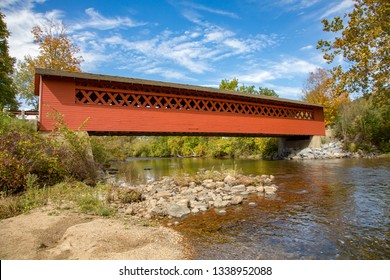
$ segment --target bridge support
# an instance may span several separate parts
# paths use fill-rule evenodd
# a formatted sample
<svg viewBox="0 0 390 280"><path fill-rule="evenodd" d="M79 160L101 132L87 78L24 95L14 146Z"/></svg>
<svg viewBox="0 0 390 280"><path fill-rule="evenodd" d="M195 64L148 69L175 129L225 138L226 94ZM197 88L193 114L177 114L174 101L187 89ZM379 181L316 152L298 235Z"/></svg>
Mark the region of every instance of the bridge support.
<svg viewBox="0 0 390 280"><path fill-rule="evenodd" d="M278 148L278 154L282 156L289 154L293 150L302 150L306 148L319 148L322 144L327 143L333 140L334 136L332 130L326 130L326 136L295 136L283 137L279 139Z"/></svg>

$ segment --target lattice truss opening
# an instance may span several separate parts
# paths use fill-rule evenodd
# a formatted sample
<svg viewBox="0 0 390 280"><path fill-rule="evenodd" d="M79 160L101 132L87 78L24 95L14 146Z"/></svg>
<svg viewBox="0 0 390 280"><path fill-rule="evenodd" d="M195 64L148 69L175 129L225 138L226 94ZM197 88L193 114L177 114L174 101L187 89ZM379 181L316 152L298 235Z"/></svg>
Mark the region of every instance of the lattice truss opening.
<svg viewBox="0 0 390 280"><path fill-rule="evenodd" d="M108 85L85 83L76 83L75 98L76 103L83 104L113 106L117 106L133 108L169 110L197 111L221 113L226 113L250 115L256 115L266 117L285 118L313 120L313 111L309 109L284 106L278 106L270 104L260 104L248 101L240 100L241 96L228 96L221 98L215 97L211 97L205 93L195 91L186 93L180 91L176 92L168 89L150 88L146 88L136 85L127 86L125 85L118 85L106 84Z"/></svg>

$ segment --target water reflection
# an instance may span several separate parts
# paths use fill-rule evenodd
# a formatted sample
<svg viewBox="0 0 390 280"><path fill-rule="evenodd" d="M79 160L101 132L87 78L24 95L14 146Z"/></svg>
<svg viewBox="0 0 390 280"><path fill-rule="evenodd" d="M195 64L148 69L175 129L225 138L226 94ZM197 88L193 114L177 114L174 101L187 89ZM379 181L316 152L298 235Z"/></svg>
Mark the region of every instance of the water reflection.
<svg viewBox="0 0 390 280"><path fill-rule="evenodd" d="M135 184L142 183L168 175L173 176L185 173L194 173L201 168L217 170L235 168L246 174L272 174L276 176L276 183L281 187L275 197L253 196L241 206L228 208L226 215L220 215L213 210L184 219L176 229L188 237L196 251L194 258L199 259L390 259L390 208L389 204L390 194L390 159L327 160L319 161L275 161L200 159L157 159L135 160L117 165L121 176ZM248 206L249 201L256 202L256 206Z"/></svg>

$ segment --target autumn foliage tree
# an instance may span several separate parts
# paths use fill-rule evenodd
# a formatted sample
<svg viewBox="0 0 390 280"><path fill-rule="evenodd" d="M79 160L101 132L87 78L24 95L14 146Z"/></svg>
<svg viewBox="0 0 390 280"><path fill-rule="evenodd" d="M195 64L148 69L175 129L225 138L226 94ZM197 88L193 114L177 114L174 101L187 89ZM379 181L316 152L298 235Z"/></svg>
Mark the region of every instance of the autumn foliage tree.
<svg viewBox="0 0 390 280"><path fill-rule="evenodd" d="M375 95L378 100L389 104L390 90L390 4L388 0L355 0L354 10L343 17L336 17L330 21L326 19L322 20L324 27L324 31L334 33L335 37L331 40L319 40L317 48L322 50L324 54L324 58L328 63L332 63L338 57L342 57L346 63L335 66L331 71L334 81L333 86L334 90L342 88L348 90L349 92L362 93L366 95Z"/></svg>
<svg viewBox="0 0 390 280"><path fill-rule="evenodd" d="M308 77L304 84L303 91L303 95L302 100L310 103L322 105L324 106L325 125L330 126L334 124L338 116L341 105L349 102L348 92L342 92L333 90L332 85L333 79L329 71L321 68L317 68L315 72L310 72Z"/></svg>
<svg viewBox="0 0 390 280"><path fill-rule="evenodd" d="M71 40L68 36L66 30L65 25L61 22L48 21L47 23L41 26L36 26L32 29L32 33L34 36L34 43L39 44L39 56L33 57L30 55L25 56L24 60L18 63L17 72L14 79L16 85L20 96L26 100L27 104L37 108L38 103L34 95L34 86L33 81L35 68L45 68L55 70L60 70L76 72L80 72L80 66L83 60L81 56L78 57L79 49Z"/></svg>
<svg viewBox="0 0 390 280"><path fill-rule="evenodd" d="M343 62L333 67L331 71L332 81L331 86L333 91L340 91L347 90L352 94L363 97L343 106L335 131L342 136L348 146L371 150L373 145L385 152L390 152L390 19L390 2L386 0L355 0L354 9L343 17L336 17L332 20L323 19L324 31L332 33L333 40L319 40L317 47L323 51L325 60L329 63L334 63L342 58Z"/></svg>

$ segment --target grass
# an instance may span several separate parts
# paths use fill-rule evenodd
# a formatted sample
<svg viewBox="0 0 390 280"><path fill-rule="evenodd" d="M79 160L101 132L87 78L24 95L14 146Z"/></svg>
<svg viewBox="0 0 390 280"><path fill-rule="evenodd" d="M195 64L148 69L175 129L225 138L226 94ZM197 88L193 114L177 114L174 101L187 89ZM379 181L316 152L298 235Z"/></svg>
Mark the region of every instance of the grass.
<svg viewBox="0 0 390 280"><path fill-rule="evenodd" d="M115 209L109 207L106 198L110 186L99 184L95 187L91 187L83 183L75 181L70 181L57 184L51 187L40 187L36 185L33 177L25 192L15 196L5 196L4 194L0 194L0 219L4 219L28 212L35 208L50 204L56 209L74 209L84 213L106 217L111 216L115 214ZM56 213L55 209L51 212Z"/></svg>

